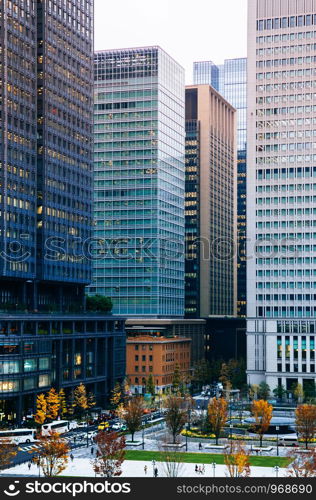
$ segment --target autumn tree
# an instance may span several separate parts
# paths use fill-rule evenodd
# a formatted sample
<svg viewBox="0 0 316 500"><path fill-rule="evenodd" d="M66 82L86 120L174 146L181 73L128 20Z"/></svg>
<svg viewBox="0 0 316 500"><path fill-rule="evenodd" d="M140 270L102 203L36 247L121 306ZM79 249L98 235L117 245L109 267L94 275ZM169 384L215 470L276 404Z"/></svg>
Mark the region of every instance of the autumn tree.
<svg viewBox="0 0 316 500"><path fill-rule="evenodd" d="M44 394L38 394L36 400L36 412L35 417L34 419L37 424L41 425L45 423L47 416L47 402Z"/></svg>
<svg viewBox="0 0 316 500"><path fill-rule="evenodd" d="M65 418L67 414L67 402L65 393L64 389L61 389L59 392L58 396L59 398L59 408L60 416L63 418Z"/></svg>
<svg viewBox="0 0 316 500"><path fill-rule="evenodd" d="M185 406L185 400L181 397L177 395L171 394L166 399L164 402L164 406L166 410L165 417L166 425L173 438L173 444L176 444L177 437L181 432L183 430L188 418L187 415L187 409Z"/></svg>
<svg viewBox="0 0 316 500"><path fill-rule="evenodd" d="M254 400L251 407L251 412L255 420L254 426L254 430L256 434L258 434L260 441L260 447L262 447L262 442L264 433L268 430L272 417L273 407L267 401L263 400Z"/></svg>
<svg viewBox="0 0 316 500"><path fill-rule="evenodd" d="M82 383L74 389L73 394L73 403L74 411L75 415L79 418L83 418L83 417L86 413L89 407L88 402L88 398L86 390L86 388Z"/></svg>
<svg viewBox="0 0 316 500"><path fill-rule="evenodd" d="M150 374L146 382L146 389L147 393L151 394L152 398L156 397L155 396L155 387L153 378L152 374Z"/></svg>
<svg viewBox="0 0 316 500"><path fill-rule="evenodd" d="M293 393L294 397L298 403L302 403L304 399L304 392L303 387L302 385L298 383L299 384L294 385L293 389Z"/></svg>
<svg viewBox="0 0 316 500"><path fill-rule="evenodd" d="M112 393L110 401L114 409L115 409L118 407L122 400L122 393L121 386L119 382L117 382L114 387L112 391Z"/></svg>
<svg viewBox="0 0 316 500"><path fill-rule="evenodd" d="M96 437L97 453L97 457L92 463L95 473L108 478L120 476L122 473L121 467L125 458L125 448L126 444L124 435L120 437L117 433L113 432L108 433L104 432L99 432Z"/></svg>
<svg viewBox="0 0 316 500"><path fill-rule="evenodd" d="M216 439L216 445L218 445L218 440L227 420L228 414L228 405L227 401L223 398L215 398L210 400L208 407L208 418L212 431L215 435Z"/></svg>
<svg viewBox="0 0 316 500"><path fill-rule="evenodd" d="M96 405L96 399L94 393L90 392L89 392L87 396L87 400L88 410L91 411Z"/></svg>
<svg viewBox="0 0 316 500"><path fill-rule="evenodd" d="M223 385L225 391L230 391L232 388L232 386L230 378L229 368L227 364L228 363L223 363L221 367L221 370L219 379L220 381Z"/></svg>
<svg viewBox="0 0 316 500"><path fill-rule="evenodd" d="M225 453L224 458L225 465L226 465L229 477L239 478L242 477L250 477L250 469L249 454L244 446L241 442L234 442L230 453Z"/></svg>
<svg viewBox="0 0 316 500"><path fill-rule="evenodd" d="M300 438L304 440L306 448L308 450L308 445L313 439L315 434L316 426L316 405L304 404L300 405L296 408L295 414L296 418L296 427L297 433Z"/></svg>
<svg viewBox="0 0 316 500"><path fill-rule="evenodd" d="M264 400L268 400L271 392L270 387L266 382L261 382L258 387L258 398Z"/></svg>
<svg viewBox="0 0 316 500"><path fill-rule="evenodd" d="M293 451L288 452L288 456L291 460L291 462L287 468L287 477L305 478L316 477L316 450L312 449L307 452L303 453L296 453L293 458Z"/></svg>
<svg viewBox="0 0 316 500"><path fill-rule="evenodd" d="M0 470L6 468L10 466L13 459L17 454L17 447L9 440L11 439L5 439L5 438L0 440Z"/></svg>
<svg viewBox="0 0 316 500"><path fill-rule="evenodd" d="M124 408L124 419L128 430L132 436L132 443L134 440L134 434L140 429L142 424L143 408L143 402L142 398L138 397L133 397L127 404Z"/></svg>
<svg viewBox="0 0 316 500"><path fill-rule="evenodd" d="M59 400L59 396L55 389L51 388L47 394L46 397L46 406L47 404L46 411L46 418L53 421L57 418L59 412L60 404Z"/></svg>
<svg viewBox="0 0 316 500"><path fill-rule="evenodd" d="M173 375L172 382L172 391L173 393L177 393L179 391L181 382L181 377L180 368L178 364L176 364Z"/></svg>
<svg viewBox="0 0 316 500"><path fill-rule="evenodd" d="M254 400L258 398L258 396L259 386L257 384L253 384L248 387L248 393L251 400Z"/></svg>
<svg viewBox="0 0 316 500"><path fill-rule="evenodd" d="M33 460L41 469L45 477L55 477L62 473L66 469L68 462L68 454L70 450L69 443L56 432L52 432L47 436L40 436L38 440L39 447L33 449L30 453L36 452L33 458Z"/></svg>

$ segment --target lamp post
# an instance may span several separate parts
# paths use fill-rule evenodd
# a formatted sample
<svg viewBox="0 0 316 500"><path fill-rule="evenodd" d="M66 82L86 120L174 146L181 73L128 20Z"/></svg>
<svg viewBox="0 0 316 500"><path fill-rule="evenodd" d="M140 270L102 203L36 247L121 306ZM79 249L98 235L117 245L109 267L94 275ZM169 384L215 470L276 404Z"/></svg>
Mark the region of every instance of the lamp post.
<svg viewBox="0 0 316 500"><path fill-rule="evenodd" d="M142 449L144 450L145 443L144 438L144 431L145 429L144 422L142 422Z"/></svg>
<svg viewBox="0 0 316 500"><path fill-rule="evenodd" d="M155 467L156 463L155 460L152 460L153 470L153 478L155 475Z"/></svg>
<svg viewBox="0 0 316 500"><path fill-rule="evenodd" d="M274 469L274 470L276 474L276 478L278 478L279 466L275 466Z"/></svg>
<svg viewBox="0 0 316 500"><path fill-rule="evenodd" d="M276 426L277 440L277 456L279 456L279 430L280 430L279 426Z"/></svg>
<svg viewBox="0 0 316 500"><path fill-rule="evenodd" d="M213 478L215 478L216 463L214 461L211 465L213 469Z"/></svg>
<svg viewBox="0 0 316 500"><path fill-rule="evenodd" d="M230 424L230 453L232 453L232 429L233 427L231 423Z"/></svg>

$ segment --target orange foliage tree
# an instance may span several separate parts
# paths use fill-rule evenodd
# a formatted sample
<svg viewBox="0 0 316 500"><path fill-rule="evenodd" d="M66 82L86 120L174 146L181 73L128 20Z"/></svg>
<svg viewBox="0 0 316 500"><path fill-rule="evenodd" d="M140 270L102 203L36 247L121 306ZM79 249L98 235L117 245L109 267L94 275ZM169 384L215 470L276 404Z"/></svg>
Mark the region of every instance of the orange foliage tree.
<svg viewBox="0 0 316 500"><path fill-rule="evenodd" d="M40 425L44 424L46 420L47 416L47 402L44 394L39 394L36 399L36 407L35 422Z"/></svg>
<svg viewBox="0 0 316 500"><path fill-rule="evenodd" d="M53 421L56 419L59 413L60 405L59 395L58 394L54 388L51 388L47 394L46 397L47 410L46 414L46 418Z"/></svg>
<svg viewBox="0 0 316 500"><path fill-rule="evenodd" d="M293 451L289 451L288 455L292 460L290 464L288 465L287 470L287 476L290 477L303 478L316 477L316 450L314 449L304 453L298 453L293 457Z"/></svg>
<svg viewBox="0 0 316 500"><path fill-rule="evenodd" d="M96 436L97 452L97 458L91 463L96 474L99 474L108 478L120 476L122 473L121 467L125 457L125 446L126 444L124 435L120 437L116 432L101 432Z"/></svg>
<svg viewBox="0 0 316 500"><path fill-rule="evenodd" d="M166 410L165 417L166 425L168 430L172 436L173 440L173 444L176 444L177 437L183 429L188 419L188 412L186 404L186 400L180 396L175 394L171 394L165 399L164 406Z"/></svg>
<svg viewBox="0 0 316 500"><path fill-rule="evenodd" d="M306 449L308 449L308 445L313 439L315 434L316 428L316 405L308 404L303 404L298 406L295 412L296 418L296 428L298 436L303 439L305 443Z"/></svg>
<svg viewBox="0 0 316 500"><path fill-rule="evenodd" d="M215 435L216 439L216 445L218 444L218 440L220 436L221 432L224 427L228 417L228 405L227 401L223 398L214 398L210 402L208 406L208 415L210 426L211 424L212 431Z"/></svg>
<svg viewBox="0 0 316 500"><path fill-rule="evenodd" d="M17 452L17 447L9 440L11 439L1 439L0 446L0 469L3 469L7 467L11 464L13 458L16 456Z"/></svg>
<svg viewBox="0 0 316 500"><path fill-rule="evenodd" d="M68 462L68 455L70 448L66 440L62 438L57 432L52 432L47 436L39 436L39 448L33 449L30 453L36 452L36 454L33 458L33 462L37 464L42 470L44 477L55 477L57 476L66 469Z"/></svg>
<svg viewBox="0 0 316 500"><path fill-rule="evenodd" d="M246 450L244 446L241 442L235 442L232 446L232 451L229 453L225 453L224 458L225 465L226 465L229 477L239 478L240 477L250 477L250 469L249 454Z"/></svg>
<svg viewBox="0 0 316 500"><path fill-rule="evenodd" d="M264 433L268 430L272 417L273 407L267 401L263 400L254 400L251 407L251 412L255 420L254 426L254 431L259 435L260 443L260 447L262 447L262 442Z"/></svg>

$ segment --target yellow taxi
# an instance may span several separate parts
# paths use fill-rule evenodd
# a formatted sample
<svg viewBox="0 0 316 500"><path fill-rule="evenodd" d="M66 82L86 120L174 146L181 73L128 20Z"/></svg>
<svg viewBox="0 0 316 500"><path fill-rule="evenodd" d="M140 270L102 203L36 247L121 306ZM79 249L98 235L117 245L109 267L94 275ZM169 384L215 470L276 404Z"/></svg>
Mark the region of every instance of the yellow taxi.
<svg viewBox="0 0 316 500"><path fill-rule="evenodd" d="M104 421L106 422L101 422L98 426L98 430L101 431L107 430L108 429L110 425L108 421Z"/></svg>

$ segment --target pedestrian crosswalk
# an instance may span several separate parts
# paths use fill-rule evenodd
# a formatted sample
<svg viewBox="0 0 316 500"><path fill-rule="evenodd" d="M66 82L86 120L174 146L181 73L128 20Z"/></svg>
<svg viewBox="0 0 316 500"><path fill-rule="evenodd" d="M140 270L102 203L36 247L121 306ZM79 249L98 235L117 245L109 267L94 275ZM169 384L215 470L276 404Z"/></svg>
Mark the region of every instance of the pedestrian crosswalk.
<svg viewBox="0 0 316 500"><path fill-rule="evenodd" d="M39 449L40 447L39 445L35 444L31 444L29 445L23 446L23 445L18 448L19 451L33 451L35 449Z"/></svg>

